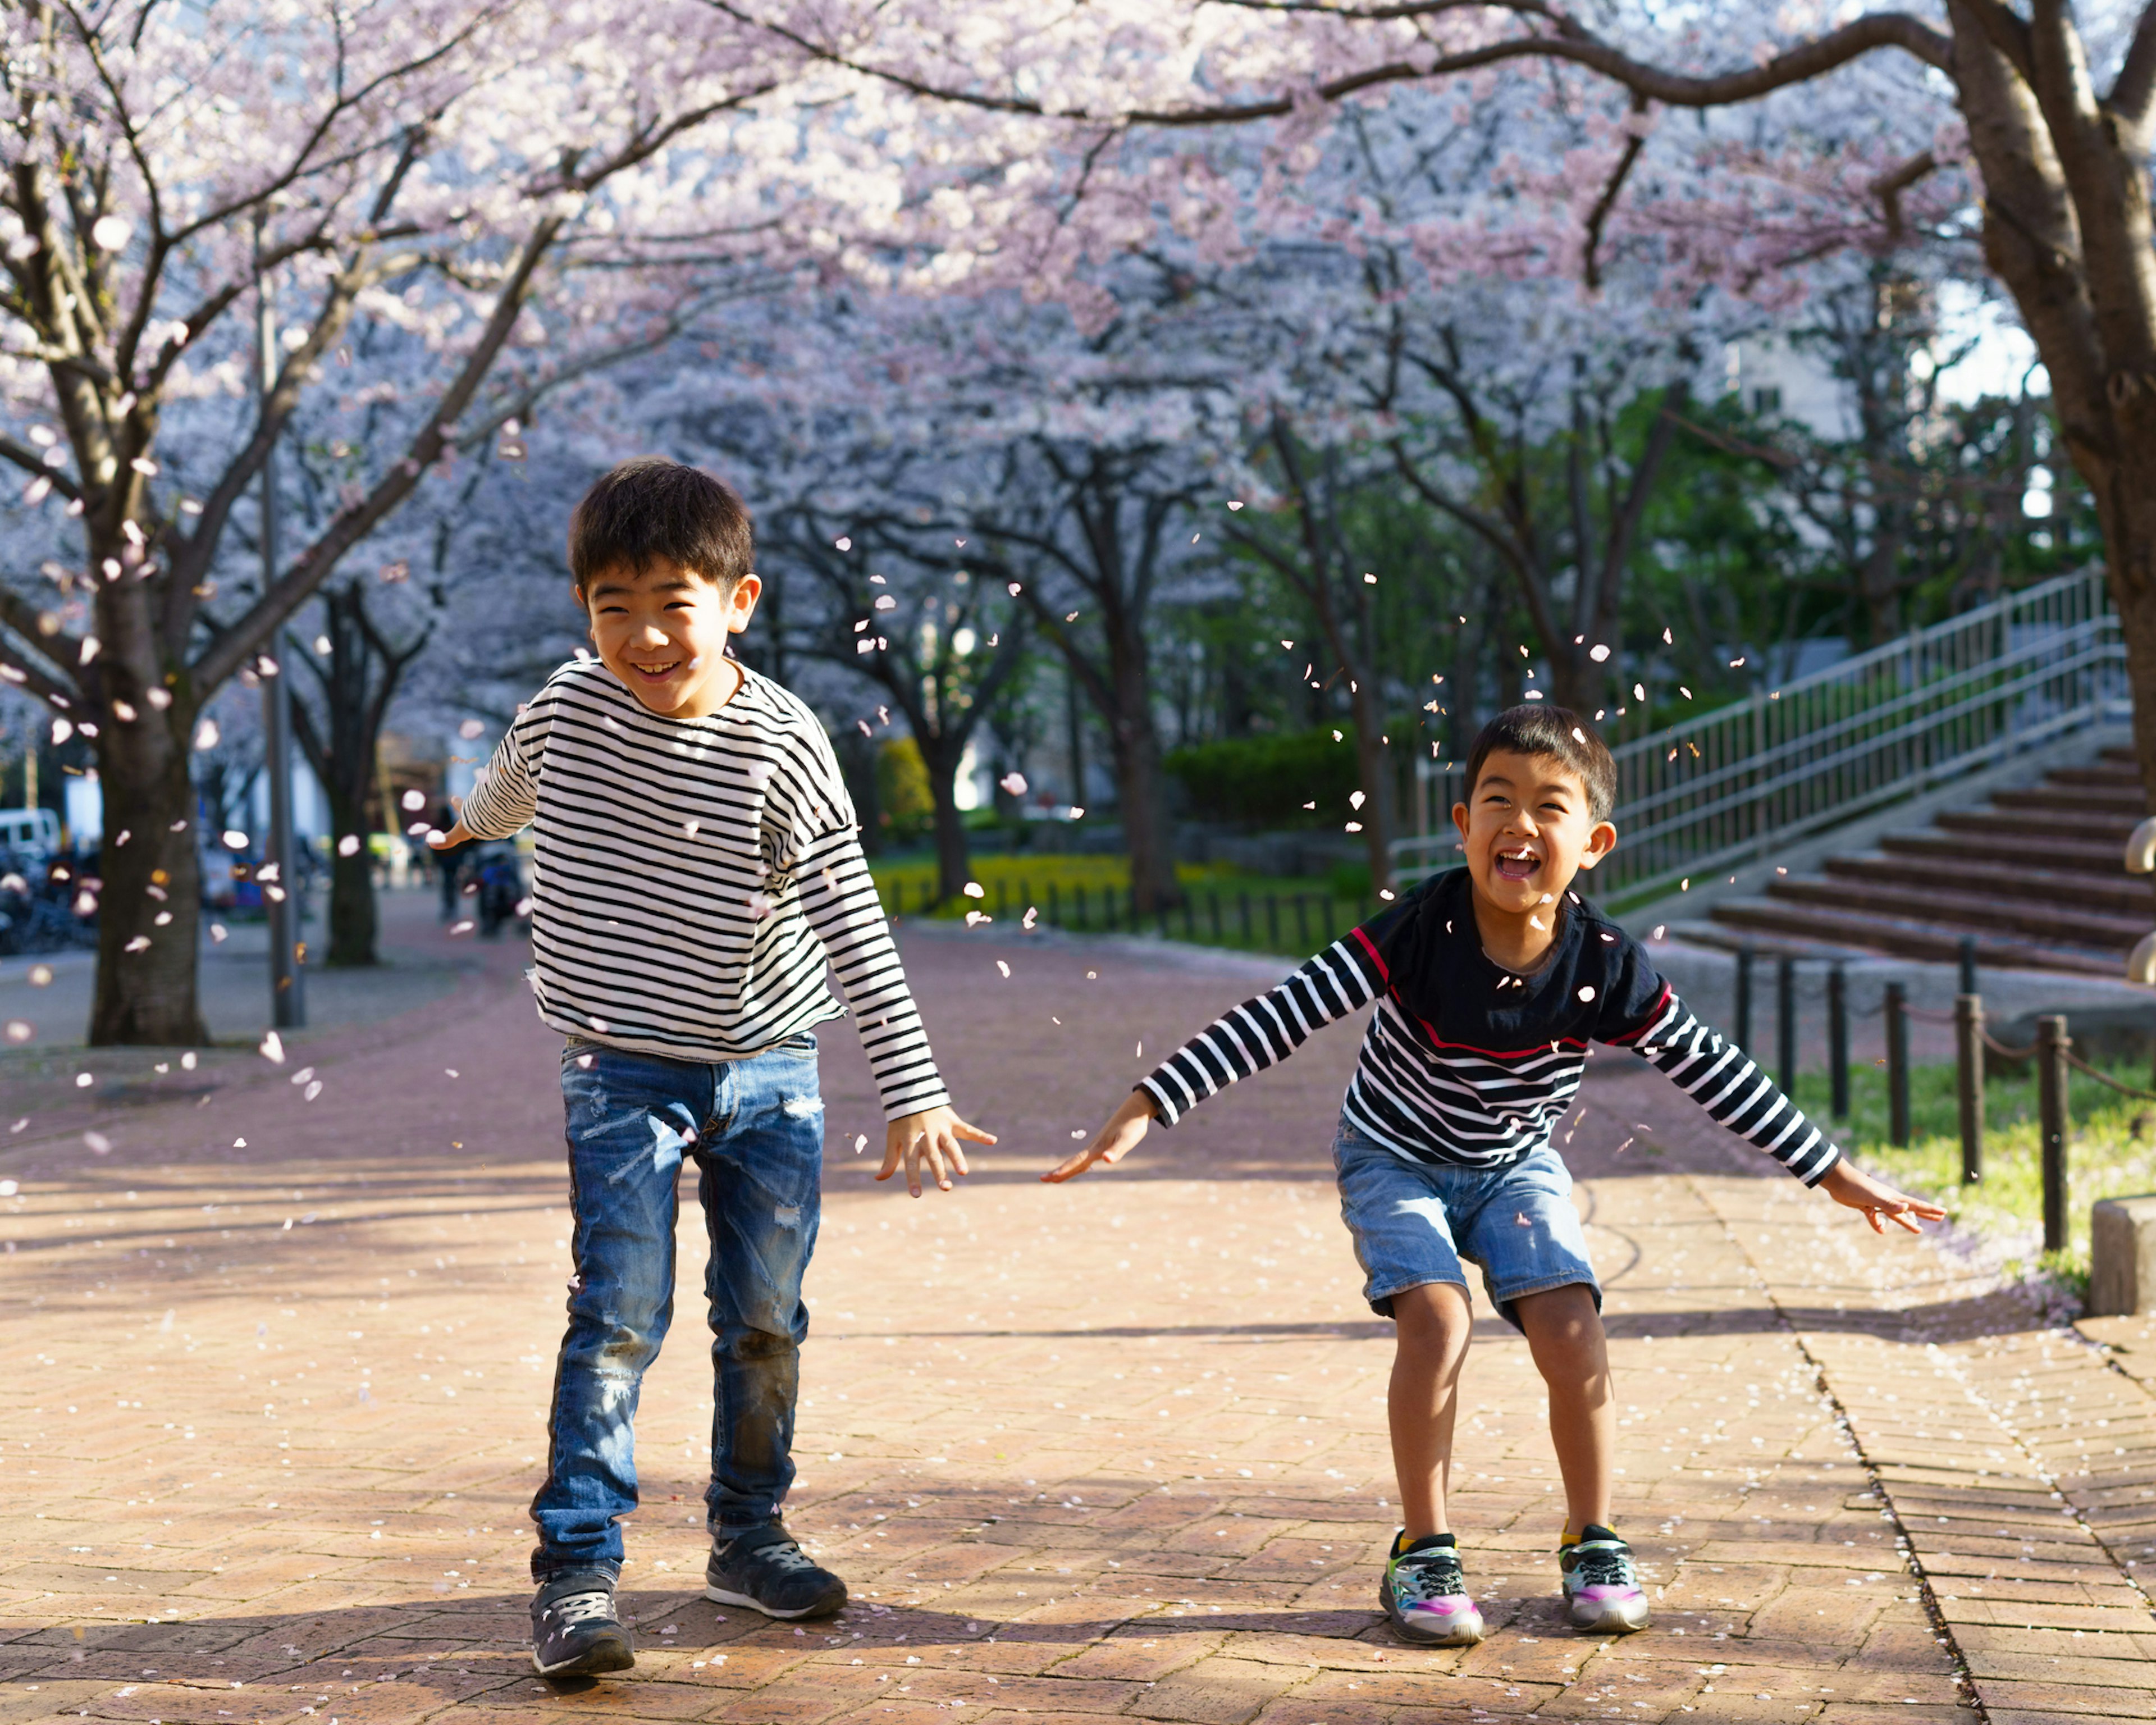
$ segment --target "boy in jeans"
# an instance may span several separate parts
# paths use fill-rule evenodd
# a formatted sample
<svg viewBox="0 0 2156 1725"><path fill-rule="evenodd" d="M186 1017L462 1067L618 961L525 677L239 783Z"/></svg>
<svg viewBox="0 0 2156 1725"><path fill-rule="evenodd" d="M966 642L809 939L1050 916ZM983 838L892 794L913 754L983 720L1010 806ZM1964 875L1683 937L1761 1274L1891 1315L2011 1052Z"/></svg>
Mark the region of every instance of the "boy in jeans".
<svg viewBox="0 0 2156 1725"><path fill-rule="evenodd" d="M1537 704L1502 712L1478 736L1467 765L1468 799L1453 809L1466 866L1433 878L1261 995L1230 1012L1148 1075L1091 1142L1044 1177L1058 1182L1127 1154L1156 1119L1165 1126L1225 1085L1286 1058L1318 1027L1377 1003L1345 1100L1333 1152L1342 1204L1373 1309L1397 1324L1388 1413L1403 1517L1379 1588L1381 1605L1403 1637L1431 1645L1468 1645L1482 1636L1445 1506L1460 1376L1472 1324L1463 1259L1478 1264L1491 1306L1525 1335L1544 1382L1568 1515L1558 1553L1568 1621L1588 1634L1638 1630L1649 1619L1629 1548L1613 1527L1614 1405L1598 1285L1552 1130L1573 1105L1591 1040L1629 1049L1663 1070L1719 1123L1750 1140L1800 1180L1864 1214L1876 1232L1887 1217L1912 1231L1943 1210L1904 1197L1858 1171L1744 1055L1689 1013L1632 939L1570 888L1614 847L1614 763L1599 737L1566 709Z"/></svg>
<svg viewBox="0 0 2156 1725"><path fill-rule="evenodd" d="M694 1159L711 1246L705 1281L715 1372L706 1598L788 1620L829 1614L845 1603L844 1584L805 1556L779 1519L789 1483L799 1347L808 1325L799 1291L817 1234L824 1127L813 1026L840 1014L824 982L827 959L852 1009L889 1121L882 1179L902 1167L917 1198L923 1163L942 1190L968 1169L960 1140L994 1142L951 1111L864 861L853 811L824 726L796 696L726 656L727 637L747 628L759 594L747 512L727 487L692 468L649 457L617 466L575 508L568 559L597 655L563 665L517 717L439 848L536 827L532 980L542 1020L567 1038L561 1060L574 1230L574 1271L552 1401L547 1475L533 1502L533 1664L549 1677L620 1671L634 1661L613 1598L624 1552L618 1520L638 1506L632 1439L639 1388L672 1318L677 1187L685 1161Z"/></svg>

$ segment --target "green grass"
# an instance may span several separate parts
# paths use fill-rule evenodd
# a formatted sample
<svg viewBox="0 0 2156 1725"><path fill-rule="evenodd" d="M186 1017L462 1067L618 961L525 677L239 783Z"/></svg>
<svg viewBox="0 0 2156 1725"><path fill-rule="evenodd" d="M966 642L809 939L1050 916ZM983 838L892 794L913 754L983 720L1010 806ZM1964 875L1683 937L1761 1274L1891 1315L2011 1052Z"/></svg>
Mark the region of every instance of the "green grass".
<svg viewBox="0 0 2156 1725"><path fill-rule="evenodd" d="M1846 1123L1829 1122L1830 1081L1825 1072L1799 1074L1794 1097L1867 1171L1944 1205L1956 1223L1978 1231L2025 1230L2041 1223L2042 1201L2034 1064L2025 1076L1990 1076L1985 1086L1984 1177L1979 1185L1963 1185L1954 1070L1951 1065L1918 1065L1911 1071L1911 1144L1902 1149L1888 1142L1887 1082L1883 1068L1858 1067L1851 1071L1851 1117ZM2077 1071L2070 1081L2067 1245L2060 1254L2038 1254L2030 1262L2084 1293L2088 1266L2090 1206L2099 1199L2156 1191L2156 1104L2120 1096ZM2149 1065L2144 1060L2107 1065L2110 1076L2138 1089L2151 1088Z"/></svg>
<svg viewBox="0 0 2156 1725"><path fill-rule="evenodd" d="M1116 855L1040 854L975 857L973 878L983 887L983 896L923 911L937 881L932 856L900 857L871 863L871 873L887 911L959 920L973 907L1016 921L1030 905L1040 911L1040 920L1075 931L1108 932L1112 897L1114 930L1130 932L1127 860ZM1176 870L1191 904L1169 914L1169 937L1212 946L1291 956L1314 952L1375 910L1376 903L1326 877L1269 877L1239 872L1227 865L1184 865ZM1250 932L1244 933L1242 905L1248 898ZM1145 919L1143 928L1158 932L1158 919ZM1214 932L1214 903L1219 906L1219 934Z"/></svg>

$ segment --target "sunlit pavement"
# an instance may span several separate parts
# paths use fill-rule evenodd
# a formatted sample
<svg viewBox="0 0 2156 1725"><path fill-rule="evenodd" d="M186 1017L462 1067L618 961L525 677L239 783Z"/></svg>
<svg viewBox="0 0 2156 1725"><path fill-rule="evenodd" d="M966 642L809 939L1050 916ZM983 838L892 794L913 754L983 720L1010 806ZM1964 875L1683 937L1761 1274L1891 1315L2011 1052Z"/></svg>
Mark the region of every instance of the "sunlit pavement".
<svg viewBox="0 0 2156 1725"><path fill-rule="evenodd" d="M382 1722L449 1716L768 1721L1137 1717L1311 1725L1496 1717L1946 1719L1981 1696L1993 1721L2156 1717L2156 1620L2131 1579L2156 1558L2156 1337L2129 1321L2088 1327L2127 1350L2109 1356L1921 1243L1884 1240L1711 1131L1656 1075L1604 1053L1568 1145L1607 1296L1625 1449L1619 1520L1648 1571L1656 1626L1629 1640L1583 1638L1563 1626L1552 1553L1563 1513L1524 1345L1486 1316L1470 1361L1455 1489L1468 1572L1492 1631L1479 1648L1438 1654L1397 1643L1373 1609L1379 1552L1394 1525L1381 1407L1391 1336L1365 1307L1329 1178L1330 1132L1357 1037L1348 1025L1147 1144L1118 1172L1051 1189L1035 1179L1169 1045L1265 974L1250 960L978 935L906 936L906 955L962 1111L1004 1136L957 1192L914 1200L870 1180L882 1129L850 1031L825 1031L829 1168L790 1522L855 1591L836 1622L779 1627L700 1599L709 1372L693 1293L644 1391L639 1428L645 1507L630 1522L623 1594L641 1650L632 1674L555 1690L529 1672L526 1522L567 1271L556 1050L520 980L521 944L485 946L407 915L398 936L452 973L402 1014L309 1032L277 1066L246 1045L162 1075L140 1050L68 1055L0 1121L0 1173L21 1183L6 1199L0 1719ZM684 1262L704 1249L687 1195Z"/></svg>

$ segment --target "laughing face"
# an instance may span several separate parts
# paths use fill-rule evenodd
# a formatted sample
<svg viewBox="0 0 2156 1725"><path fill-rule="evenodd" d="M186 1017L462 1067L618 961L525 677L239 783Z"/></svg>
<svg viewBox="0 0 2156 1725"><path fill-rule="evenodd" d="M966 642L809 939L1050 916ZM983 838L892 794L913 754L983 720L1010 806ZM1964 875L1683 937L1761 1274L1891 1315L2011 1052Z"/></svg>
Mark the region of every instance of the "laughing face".
<svg viewBox="0 0 2156 1725"><path fill-rule="evenodd" d="M1609 822L1594 819L1586 788L1578 774L1556 757L1494 751L1486 759L1467 803L1454 806L1453 819L1464 839L1466 863L1480 904L1501 914L1553 927L1553 909L1580 868L1593 868L1614 845L1617 834Z"/></svg>
<svg viewBox="0 0 2156 1725"><path fill-rule="evenodd" d="M592 639L601 660L647 710L667 718L700 717L717 711L737 687L737 673L725 655L726 639L746 628L760 593L760 581L751 573L727 590L664 558L656 558L639 573L620 567L600 572L581 597L589 614Z"/></svg>

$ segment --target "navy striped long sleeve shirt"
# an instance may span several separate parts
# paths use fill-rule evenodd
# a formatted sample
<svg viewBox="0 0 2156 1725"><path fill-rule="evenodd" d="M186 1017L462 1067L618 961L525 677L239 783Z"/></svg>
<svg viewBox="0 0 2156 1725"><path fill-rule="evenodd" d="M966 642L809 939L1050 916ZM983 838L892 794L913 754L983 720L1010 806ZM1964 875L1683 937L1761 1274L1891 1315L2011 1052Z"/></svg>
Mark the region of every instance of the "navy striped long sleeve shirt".
<svg viewBox="0 0 2156 1725"><path fill-rule="evenodd" d="M1531 976L1506 971L1482 952L1464 869L1436 877L1308 961L1270 991L1241 1004L1174 1052L1140 1083L1164 1125L1228 1085L1286 1059L1318 1029L1376 1003L1342 1108L1351 1124L1403 1158L1436 1164L1501 1168L1545 1145L1576 1097L1590 1042L1627 1049L1662 1070L1719 1124L1749 1140L1808 1186L1818 1183L1841 1153L1747 1055L1696 1016L1659 975L1640 943L1569 891L1553 949Z"/></svg>

